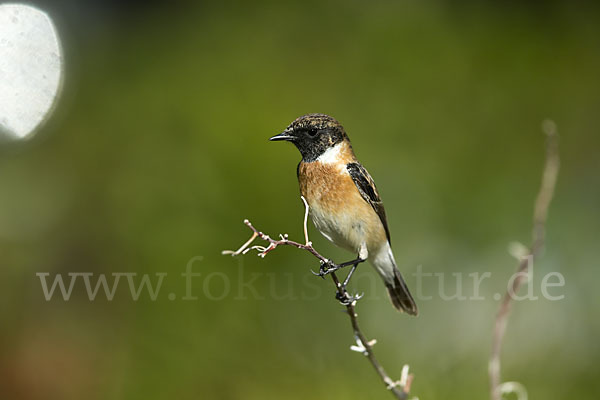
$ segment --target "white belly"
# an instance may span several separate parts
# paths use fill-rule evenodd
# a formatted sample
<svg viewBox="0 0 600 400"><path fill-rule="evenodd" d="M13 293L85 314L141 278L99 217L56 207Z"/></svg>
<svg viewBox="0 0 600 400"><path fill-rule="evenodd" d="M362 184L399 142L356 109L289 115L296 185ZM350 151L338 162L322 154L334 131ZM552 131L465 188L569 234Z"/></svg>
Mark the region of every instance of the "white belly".
<svg viewBox="0 0 600 400"><path fill-rule="evenodd" d="M355 215L350 215L343 213L339 213L335 215L323 213L317 206L310 209L310 216L315 226L323 236L336 245L347 250L357 253L365 242L365 235L362 221L358 220Z"/></svg>

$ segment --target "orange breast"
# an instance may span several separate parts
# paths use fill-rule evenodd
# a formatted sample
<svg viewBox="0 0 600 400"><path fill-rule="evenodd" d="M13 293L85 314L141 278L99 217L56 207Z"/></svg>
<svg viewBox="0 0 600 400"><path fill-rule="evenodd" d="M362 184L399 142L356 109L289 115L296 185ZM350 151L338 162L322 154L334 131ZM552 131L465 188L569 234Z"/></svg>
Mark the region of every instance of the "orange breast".
<svg viewBox="0 0 600 400"><path fill-rule="evenodd" d="M317 227L326 237L339 246L357 252L363 242L367 244L367 248L372 251L387 242L384 228L378 216L369 204L363 199L354 182L345 168L345 163L323 163L317 161L309 163L300 162L298 173L301 194L305 197L310 207L311 218Z"/></svg>
<svg viewBox="0 0 600 400"><path fill-rule="evenodd" d="M329 212L339 212L346 206L349 199L357 191L356 187L349 174L340 172L344 165L326 164L316 161L309 163L301 162L299 168L299 179L300 191L310 205L318 206Z"/></svg>

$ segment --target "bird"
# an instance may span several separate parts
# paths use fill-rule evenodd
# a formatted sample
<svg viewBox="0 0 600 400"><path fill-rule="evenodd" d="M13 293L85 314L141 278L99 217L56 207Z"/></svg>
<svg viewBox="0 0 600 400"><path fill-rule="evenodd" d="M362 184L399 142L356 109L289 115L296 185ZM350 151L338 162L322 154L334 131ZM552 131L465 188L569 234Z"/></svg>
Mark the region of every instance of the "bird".
<svg viewBox="0 0 600 400"><path fill-rule="evenodd" d="M348 283L350 277L360 263L369 260L384 282L393 306L398 310L414 316L418 314L417 306L398 268L391 248L390 235L383 203L372 177L355 156L349 137L341 124L334 118L326 114L313 113L296 118L283 132L270 138L271 141L287 141L293 143L299 151L302 157L297 167L297 175L301 194L307 202L310 217L318 231L327 239L334 244L357 254L357 258L351 261L335 265L333 270L352 265L352 268L343 285ZM325 274L332 270L321 268L321 273Z"/></svg>

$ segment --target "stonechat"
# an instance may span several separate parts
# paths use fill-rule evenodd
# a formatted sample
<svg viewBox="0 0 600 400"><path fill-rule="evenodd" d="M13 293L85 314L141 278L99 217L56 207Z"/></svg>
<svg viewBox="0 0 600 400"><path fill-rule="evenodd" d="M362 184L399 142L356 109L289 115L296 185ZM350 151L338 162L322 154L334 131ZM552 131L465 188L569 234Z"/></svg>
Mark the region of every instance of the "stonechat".
<svg viewBox="0 0 600 400"><path fill-rule="evenodd" d="M397 266L390 245L390 234L382 201L371 176L355 156L349 139L342 125L335 118L322 114L309 114L297 118L281 134L271 137L270 141L291 141L298 149L303 157L297 168L300 191L308 203L310 216L314 224L323 236L338 246L357 253L357 259L337 265L337 267L353 266L344 283L346 284L359 263L368 259L383 279L394 307L411 315L418 315L417 307Z"/></svg>

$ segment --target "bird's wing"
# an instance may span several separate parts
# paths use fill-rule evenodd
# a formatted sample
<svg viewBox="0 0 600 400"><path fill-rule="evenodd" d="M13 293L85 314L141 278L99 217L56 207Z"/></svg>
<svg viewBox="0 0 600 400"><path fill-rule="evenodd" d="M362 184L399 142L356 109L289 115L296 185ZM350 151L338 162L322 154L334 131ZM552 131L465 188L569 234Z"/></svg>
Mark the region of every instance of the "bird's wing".
<svg viewBox="0 0 600 400"><path fill-rule="evenodd" d="M359 163L349 163L346 167L348 172L364 200L369 203L380 219L385 230L388 241L390 241L390 235L387 223L385 211L384 207L373 180L367 170Z"/></svg>

